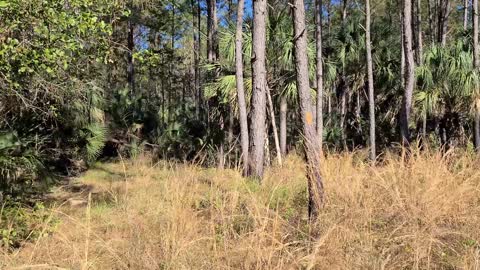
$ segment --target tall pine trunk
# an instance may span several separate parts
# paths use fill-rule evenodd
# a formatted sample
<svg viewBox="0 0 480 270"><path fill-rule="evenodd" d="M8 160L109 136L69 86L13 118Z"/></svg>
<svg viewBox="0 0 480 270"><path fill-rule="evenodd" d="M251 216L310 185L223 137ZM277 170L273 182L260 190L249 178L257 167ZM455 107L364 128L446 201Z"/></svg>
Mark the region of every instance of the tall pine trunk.
<svg viewBox="0 0 480 270"><path fill-rule="evenodd" d="M240 131L241 143L243 166L243 174L247 175L248 170L249 158L249 148L248 125L246 104L244 87L243 76L243 48L242 44L243 38L243 24L244 4L244 0L239 0L237 10L236 34L235 45L235 56L236 78L236 83L240 125Z"/></svg>
<svg viewBox="0 0 480 270"><path fill-rule="evenodd" d="M441 45L442 46L446 46L447 41L448 27L448 21L451 9L450 8L450 0L443 0L439 2L438 13L438 41Z"/></svg>
<svg viewBox="0 0 480 270"><path fill-rule="evenodd" d="M315 13L316 35L316 74L317 88L316 125L316 129L317 133L320 152L322 152L323 146L323 83L323 69L322 46L322 0L315 0Z"/></svg>
<svg viewBox="0 0 480 270"><path fill-rule="evenodd" d="M375 108L374 93L373 70L373 63L371 49L370 24L371 26L370 1L366 0L365 3L365 12L366 20L365 24L366 34L366 49L367 69L368 85L369 107L369 112L370 130L369 128L370 136L370 158L373 162L376 158L376 154L375 131L376 128L375 123Z"/></svg>
<svg viewBox="0 0 480 270"><path fill-rule="evenodd" d="M302 118L305 153L307 164L307 171L309 194L309 217L313 220L317 218L323 199L323 185L320 170L320 151L317 134L315 129L309 82L308 67L307 44L307 33L305 23L305 9L303 0L291 0L293 11L294 30L295 52L295 62L297 89L299 99L301 118Z"/></svg>
<svg viewBox="0 0 480 270"><path fill-rule="evenodd" d="M207 0L207 59L209 64L214 64L218 61L219 55L218 32L218 26L216 0ZM224 168L224 140L223 135L224 131L225 119L224 112L220 110L219 123L220 131L222 135L219 143L217 156L218 162L217 166L220 170ZM219 74L219 70L215 67L212 80L218 79Z"/></svg>
<svg viewBox="0 0 480 270"><path fill-rule="evenodd" d="M414 56L412 42L412 0L403 0L403 38L405 58L405 67L404 92L401 111L400 114L400 126L401 140L403 144L408 144L410 139L409 128L409 123L412 104L413 93L414 87L414 68L415 70Z"/></svg>
<svg viewBox="0 0 480 270"><path fill-rule="evenodd" d="M266 126L266 89L267 85L266 62L266 28L267 0L255 0L253 3L253 17L252 50L251 62L252 66L252 87L250 133L249 166L248 175L262 179L264 170L264 150Z"/></svg>
<svg viewBox="0 0 480 270"><path fill-rule="evenodd" d="M474 61L475 69L480 72L480 57L479 36L479 22L478 18L479 14L478 5L478 0L473 0L473 32L474 54ZM475 101L475 109L474 126L474 130L475 146L479 154L480 152L480 100L478 96Z"/></svg>
<svg viewBox="0 0 480 270"><path fill-rule="evenodd" d="M201 119L202 97L200 86L200 51L201 53L200 46L200 13L199 0L197 0L197 5L195 5L195 0L191 0L192 15L193 35L194 47L193 45L194 52L193 50L194 58L194 84L195 106L196 117L198 121Z"/></svg>

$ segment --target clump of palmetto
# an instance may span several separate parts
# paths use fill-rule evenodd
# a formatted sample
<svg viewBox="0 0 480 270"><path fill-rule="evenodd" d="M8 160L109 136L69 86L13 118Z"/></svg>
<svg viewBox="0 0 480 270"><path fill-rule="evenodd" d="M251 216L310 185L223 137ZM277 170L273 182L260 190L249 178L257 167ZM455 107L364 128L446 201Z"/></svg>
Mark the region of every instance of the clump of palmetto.
<svg viewBox="0 0 480 270"><path fill-rule="evenodd" d="M84 185L86 192L68 194L89 200L88 191L93 193L86 207L56 206L50 211L62 221L54 234L27 245L13 253L0 253L0 268L31 266L95 269L351 269L478 269L480 258L480 233L478 226L480 219L480 177L476 157L467 153L449 152L443 155L437 152L424 151L402 156L386 154L375 168L364 162L366 156L364 152L329 155L323 160L322 172L325 180L326 198L315 225L309 223L306 210L307 191L303 162L296 156L288 157L283 167L269 169L262 184L242 178L238 172L229 170L201 169L194 166L165 163L152 164L148 157L132 162L103 165L85 175L78 185Z"/></svg>

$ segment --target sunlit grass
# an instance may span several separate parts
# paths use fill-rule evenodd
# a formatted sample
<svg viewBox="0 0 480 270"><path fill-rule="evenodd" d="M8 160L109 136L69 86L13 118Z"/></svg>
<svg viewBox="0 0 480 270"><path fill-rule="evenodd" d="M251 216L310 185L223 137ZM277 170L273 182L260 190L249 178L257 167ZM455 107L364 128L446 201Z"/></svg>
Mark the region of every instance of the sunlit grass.
<svg viewBox="0 0 480 270"><path fill-rule="evenodd" d="M26 267L49 269L56 267L79 269L442 269L480 269L480 172L476 157L463 153L416 152L403 158L389 153L376 167L364 161L364 153L329 155L321 163L327 197L317 223L311 225L307 218L307 194L303 163L296 155L289 156L283 167L269 168L261 185L252 180L242 178L238 172L230 170L222 171L166 162L154 164L148 156L124 163L99 164L80 179L80 183L94 186L90 202L85 206L73 207L66 204L53 206L50 211L62 221L55 233L12 252L0 254L0 268ZM84 200L89 194L80 194Z"/></svg>

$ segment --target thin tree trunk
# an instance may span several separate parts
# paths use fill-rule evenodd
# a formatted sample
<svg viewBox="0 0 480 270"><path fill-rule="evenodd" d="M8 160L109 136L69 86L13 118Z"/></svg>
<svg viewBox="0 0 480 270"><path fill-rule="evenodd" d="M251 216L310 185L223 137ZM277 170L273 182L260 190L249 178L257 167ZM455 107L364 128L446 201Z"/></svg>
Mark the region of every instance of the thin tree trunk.
<svg viewBox="0 0 480 270"><path fill-rule="evenodd" d="M401 38L400 36L401 45L400 43L401 49L401 66L400 71L401 87L404 88L405 86L405 52L404 33L404 29L403 24L404 26L404 21L403 12L400 12L401 24L402 24L401 31Z"/></svg>
<svg viewBox="0 0 480 270"><path fill-rule="evenodd" d="M282 96L281 95L280 102L280 145L281 153L284 157L285 156L287 152L287 111L288 105L286 97Z"/></svg>
<svg viewBox="0 0 480 270"><path fill-rule="evenodd" d="M216 0L207 0L207 59L209 64L215 64L218 60L219 56L218 37L218 26ZM219 118L220 126L220 132L222 133L221 140L219 143L218 158L218 168L223 170L224 166L224 140L223 135L224 131L225 113L224 111L220 111L220 120ZM219 75L219 71L216 67L213 76L214 81Z"/></svg>
<svg viewBox="0 0 480 270"><path fill-rule="evenodd" d="M435 2L437 0L427 0L428 10L429 29L430 35L430 40L433 44L435 42L436 38L436 31L434 19L435 17L435 5L436 7Z"/></svg>
<svg viewBox="0 0 480 270"><path fill-rule="evenodd" d="M468 0L464 0L464 8L463 6L464 10L463 25L463 30L466 31L468 27L468 2L469 2Z"/></svg>
<svg viewBox="0 0 480 270"><path fill-rule="evenodd" d="M248 175L262 179L264 170L264 147L266 128L265 122L266 118L266 89L267 85L266 68L266 27L267 5L266 0L257 0L253 2L253 13L252 54L251 58L252 70L252 75L251 122L250 133L251 137L249 155L249 166Z"/></svg>
<svg viewBox="0 0 480 270"><path fill-rule="evenodd" d="M349 91L349 88L347 84L346 73L345 68L346 67L342 66L341 79L343 83L340 95L340 126L342 145L345 151L346 149L347 151L346 137L345 124L346 118L347 104L346 97ZM347 18L347 14L348 0L343 0L342 13L342 27L345 28L346 26Z"/></svg>
<svg viewBox="0 0 480 270"><path fill-rule="evenodd" d="M422 65L423 61L423 39L422 26L421 5L421 0L416 0L416 39L417 37L416 44L416 55L417 65Z"/></svg>
<svg viewBox="0 0 480 270"><path fill-rule="evenodd" d="M316 77L317 87L316 126L317 133L320 152L322 152L323 148L323 69L322 46L322 0L315 0L315 13L316 35Z"/></svg>
<svg viewBox="0 0 480 270"><path fill-rule="evenodd" d="M376 157L375 128L376 130L375 121L375 110L374 91L373 70L373 66L370 31L371 20L370 7L370 0L365 0L366 25L366 50L367 68L368 86L369 106L369 110L370 130L369 128L370 136L370 159L375 162Z"/></svg>
<svg viewBox="0 0 480 270"><path fill-rule="evenodd" d="M340 123L341 137L342 143L342 147L345 149L343 150L347 150L346 138L345 125L346 117L347 103L346 99L347 91L347 87L343 85L344 89L342 91L340 99L340 107L341 105L340 112L340 118L341 116Z"/></svg>
<svg viewBox="0 0 480 270"><path fill-rule="evenodd" d="M309 216L312 220L316 219L323 201L323 185L320 170L320 150L316 131L313 120L313 111L310 91L308 69L307 42L307 33L305 23L305 9L303 0L291 0L293 10L295 53L295 64L297 83L297 90L299 98L300 110L303 126L303 132L307 165L307 170L309 193Z"/></svg>
<svg viewBox="0 0 480 270"><path fill-rule="evenodd" d="M404 94L403 98L401 111L400 116L400 126L401 140L403 144L408 144L410 138L409 129L409 125L410 115L412 103L414 84L414 71L415 67L413 51L412 44L412 26L411 22L412 18L412 10L411 8L412 0L403 0L403 27L404 29L403 34L403 38L405 54L405 77Z"/></svg>
<svg viewBox="0 0 480 270"><path fill-rule="evenodd" d="M210 64L214 63L218 58L218 34L217 36L218 23L216 9L216 0L207 0L207 59Z"/></svg>
<svg viewBox="0 0 480 270"><path fill-rule="evenodd" d="M244 4L244 0L239 0L237 10L236 34L235 47L236 80L237 95L239 110L240 132L241 140L241 144L243 163L243 174L247 175L248 171L249 157L249 139L248 128L247 113L245 95L243 77L243 50L242 46L243 36L243 24Z"/></svg>
<svg viewBox="0 0 480 270"><path fill-rule="evenodd" d="M480 57L479 36L479 22L478 18L479 14L478 5L478 0L473 0L473 32L474 54L474 63L476 71L480 71ZM474 130L475 146L478 153L480 153L480 98L477 96L475 104L475 117Z"/></svg>
<svg viewBox="0 0 480 270"><path fill-rule="evenodd" d="M446 46L448 31L448 20L450 13L450 4L449 0L442 0L439 5L438 20L438 41L441 45L442 46Z"/></svg>
<svg viewBox="0 0 480 270"><path fill-rule="evenodd" d="M127 56L128 60L127 69L127 80L129 87L131 95L135 94L135 79L134 60L133 55L135 47L134 38L134 33L135 27L133 22L129 18L128 23L128 28L127 49L128 49Z"/></svg>
<svg viewBox="0 0 480 270"><path fill-rule="evenodd" d="M199 10L195 6L194 0L191 0L192 15L193 35L193 49L194 61L194 83L195 105L195 109L197 121L201 119L201 109L202 105L200 89L200 47L200 34L199 27L200 22L198 18Z"/></svg>
<svg viewBox="0 0 480 270"><path fill-rule="evenodd" d="M276 149L277 160L279 165L282 166L282 159L280 145L278 133L276 124L274 108L273 104L269 87L267 87L267 98L269 109L272 127L274 137L274 141Z"/></svg>

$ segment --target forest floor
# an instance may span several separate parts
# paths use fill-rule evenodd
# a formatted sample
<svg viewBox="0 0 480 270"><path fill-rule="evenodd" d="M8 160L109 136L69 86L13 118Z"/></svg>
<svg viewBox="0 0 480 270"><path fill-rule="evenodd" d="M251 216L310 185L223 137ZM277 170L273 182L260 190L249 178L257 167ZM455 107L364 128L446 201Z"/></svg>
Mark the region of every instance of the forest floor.
<svg viewBox="0 0 480 270"><path fill-rule="evenodd" d="M124 162L98 164L83 176L66 186L59 187L50 194L46 210L49 214L44 223L39 225L47 234L14 250L0 250L0 269L480 269L480 179L479 160L473 155L462 153L441 154L425 152L412 154L407 161L395 155L385 155L381 164L374 167L364 162L364 153L352 153L327 156L321 165L327 198L318 220L315 224L308 223L306 182L302 160L293 155L286 159L284 166L269 168L261 185L252 180L243 179L237 171L199 168L195 166L164 162L154 163L147 156Z"/></svg>

